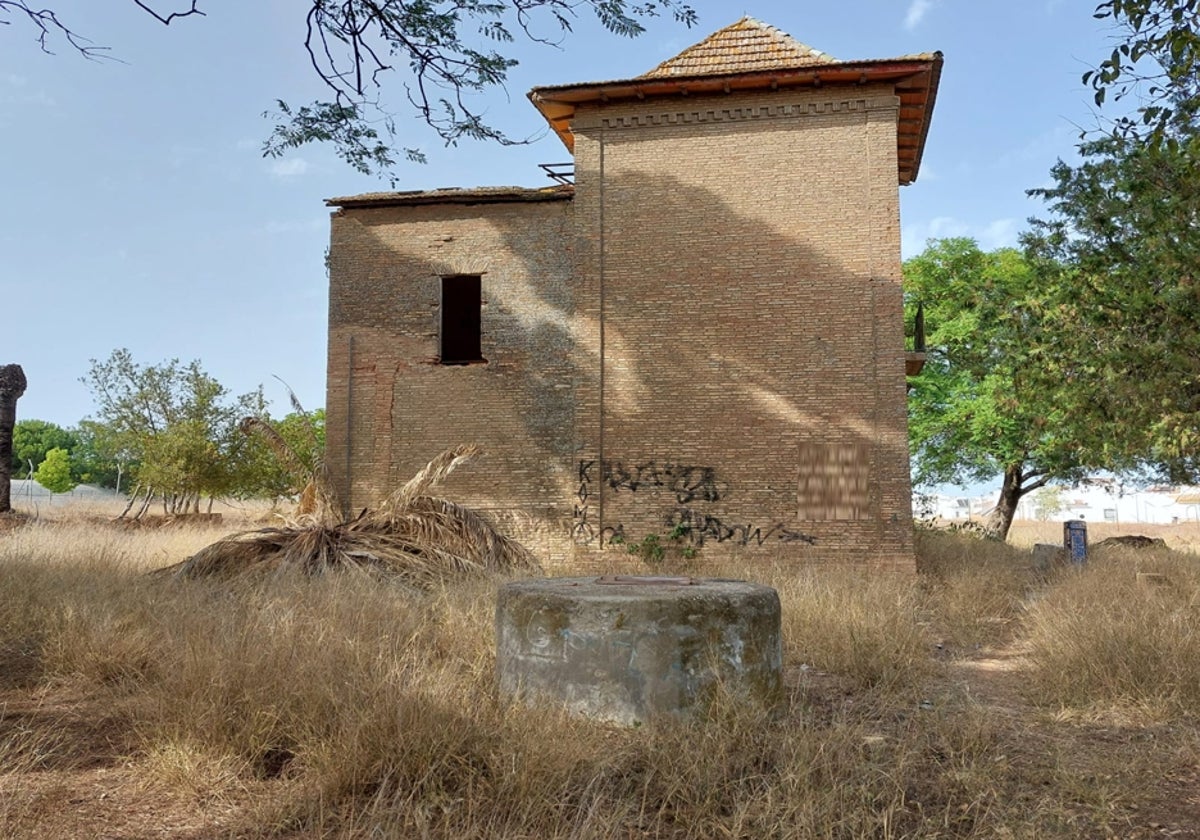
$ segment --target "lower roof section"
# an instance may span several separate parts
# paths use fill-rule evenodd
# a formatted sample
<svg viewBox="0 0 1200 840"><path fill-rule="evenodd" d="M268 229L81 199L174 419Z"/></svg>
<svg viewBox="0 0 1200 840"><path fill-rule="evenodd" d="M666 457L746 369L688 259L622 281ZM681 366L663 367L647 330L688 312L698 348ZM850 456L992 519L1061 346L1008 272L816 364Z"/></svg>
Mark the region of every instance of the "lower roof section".
<svg viewBox="0 0 1200 840"><path fill-rule="evenodd" d="M574 195L574 185L555 185L541 188L527 188L511 186L469 188L442 188L433 190L366 193L360 195L328 198L325 202L328 207L352 208L452 204L462 204L466 205L571 200Z"/></svg>

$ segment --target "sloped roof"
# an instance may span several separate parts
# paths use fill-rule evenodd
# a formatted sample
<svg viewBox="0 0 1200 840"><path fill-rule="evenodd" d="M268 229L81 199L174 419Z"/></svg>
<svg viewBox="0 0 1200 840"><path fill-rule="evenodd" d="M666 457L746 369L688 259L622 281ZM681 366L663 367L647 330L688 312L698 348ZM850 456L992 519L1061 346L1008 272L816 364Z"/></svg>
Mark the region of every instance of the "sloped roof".
<svg viewBox="0 0 1200 840"><path fill-rule="evenodd" d="M542 188L527 188L512 186L469 188L442 188L430 190L367 193L351 196L334 197L324 200L327 206L345 208L393 206L410 206L432 204L485 204L552 201L573 199L574 185L556 185Z"/></svg>
<svg viewBox="0 0 1200 840"><path fill-rule="evenodd" d="M748 16L720 30L642 75L640 78L707 75L789 69L806 66L827 64L837 61L833 57L800 42L781 30Z"/></svg>
<svg viewBox="0 0 1200 840"><path fill-rule="evenodd" d="M641 99L839 85L850 86L877 83L891 83L900 102L897 142L898 181L903 185L916 180L944 60L941 52L921 53L886 59L840 61L808 46L776 28L746 16L644 74L630 79L533 88L528 95L570 152L575 150L571 124L578 106L585 103L614 102Z"/></svg>

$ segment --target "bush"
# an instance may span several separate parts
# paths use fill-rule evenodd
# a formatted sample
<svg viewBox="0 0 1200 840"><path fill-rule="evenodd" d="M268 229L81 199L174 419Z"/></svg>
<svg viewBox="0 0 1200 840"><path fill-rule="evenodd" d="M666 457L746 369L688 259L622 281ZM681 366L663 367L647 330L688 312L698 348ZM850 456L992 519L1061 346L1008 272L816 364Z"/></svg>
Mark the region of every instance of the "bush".
<svg viewBox="0 0 1200 840"><path fill-rule="evenodd" d="M37 483L52 493L66 493L73 489L76 485L72 472L69 453L65 450L60 448L54 448L48 451L44 459L35 471L33 476Z"/></svg>

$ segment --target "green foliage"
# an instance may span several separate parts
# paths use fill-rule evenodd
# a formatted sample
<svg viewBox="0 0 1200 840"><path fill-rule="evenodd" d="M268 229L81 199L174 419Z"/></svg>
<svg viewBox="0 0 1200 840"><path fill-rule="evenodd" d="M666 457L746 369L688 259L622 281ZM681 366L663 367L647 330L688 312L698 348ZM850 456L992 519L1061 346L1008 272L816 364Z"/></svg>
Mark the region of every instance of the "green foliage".
<svg viewBox="0 0 1200 840"><path fill-rule="evenodd" d="M1200 330L1200 241L1195 232L1200 213L1200 144L1195 125L1179 125L1179 144L1152 145L1121 138L1107 138L1082 145L1083 162L1073 167L1060 161L1052 171L1054 186L1030 192L1048 203L1049 217L1034 222L1023 243L1045 281L1043 315L1057 339L1045 348L1040 367L1047 377L1088 385L1072 389L1062 406L1068 412L1084 411L1097 419L1085 445L1104 454L1106 460L1126 465L1149 464L1172 480L1192 480L1200 476Z"/></svg>
<svg viewBox="0 0 1200 840"><path fill-rule="evenodd" d="M268 422L295 456L304 476L299 476L258 440L251 451L245 467L245 490L250 495L267 498L279 498L299 495L304 490L303 483L320 469L324 457L325 441L325 409L306 411L295 405L296 410L279 420L269 418Z"/></svg>
<svg viewBox="0 0 1200 840"><path fill-rule="evenodd" d="M260 389L231 400L227 390L201 369L198 360L185 365L174 359L156 366L136 363L127 349L119 349L103 362L92 360L91 370L83 380L95 396L103 432L97 439L102 450L138 463L138 480L144 485L153 487L175 506L197 505L200 494L213 497L245 494L249 489L246 465L253 462L257 443L239 432L236 425L244 415L265 415L265 403Z"/></svg>
<svg viewBox="0 0 1200 840"><path fill-rule="evenodd" d="M642 33L641 19L669 10L676 19L690 26L696 19L693 9L677 0L637 4L622 0L465 0L449 4L411 3L400 0L355 0L334 4L314 1L308 15L307 49L311 63L333 98L296 107L280 100L272 117L279 120L263 148L265 155L278 157L290 149L312 142L331 142L345 161L363 174L384 174L393 166L397 155L420 162L425 156L410 144L398 142L397 126L404 124L384 102L383 81L398 67L407 67L409 78L404 85L409 107L450 146L464 138L516 143L484 119L484 110L472 99L487 88L503 86L518 61L495 46L514 43L520 36L533 43L552 43L555 39L542 33L542 27L557 29L560 37L569 33L579 8L590 10L609 31L627 37Z"/></svg>
<svg viewBox="0 0 1200 840"><path fill-rule="evenodd" d="M138 463L133 452L123 444L123 439L104 423L84 419L74 431L78 442L72 452L72 463L77 482L119 490L132 488L136 483Z"/></svg>
<svg viewBox="0 0 1200 840"><path fill-rule="evenodd" d="M973 240L958 238L931 242L922 254L904 263L904 278L910 309L924 303L928 357L922 373L911 381L909 408L911 441L916 461L916 484L963 483L991 478L1011 465L1037 464L1039 474L1068 471L1077 465L1069 446L1055 434L1054 395L1028 386L1025 371L1037 362L1039 329L1028 301L1037 279L1020 252L1008 248L985 254Z"/></svg>
<svg viewBox="0 0 1200 840"><path fill-rule="evenodd" d="M1065 509L1065 501L1063 497L1063 489L1060 485L1042 487L1033 498L1035 517L1040 521L1048 521Z"/></svg>
<svg viewBox="0 0 1200 840"><path fill-rule="evenodd" d="M1036 374L1044 347L1058 339L1042 325L1039 278L1020 252L1009 248L985 254L973 240L959 238L931 242L922 254L904 263L904 276L910 311L924 303L928 358L922 373L910 381L909 406L910 443L915 464L914 484L965 483L1005 475L998 509L1002 514L989 528L997 536L1004 537L1019 497L1053 479L1075 479L1095 460L1075 443L1075 425L1087 422L1087 416L1069 416L1063 411L1060 392L1072 382L1051 380Z"/></svg>
<svg viewBox="0 0 1200 840"><path fill-rule="evenodd" d="M627 545L627 553L637 556L644 562L650 565L659 565L666 559L669 548L682 559L694 559L698 553L698 548L694 545L685 543L691 533L689 526L685 523L677 523L664 539L660 534L648 534L639 541ZM618 534L609 539L610 544L624 544L626 540L623 534Z"/></svg>
<svg viewBox="0 0 1200 840"><path fill-rule="evenodd" d="M659 534L647 534L640 542L632 543L627 546L628 553L637 556L644 562L651 565L656 565L662 562L665 557L665 549Z"/></svg>
<svg viewBox="0 0 1200 840"><path fill-rule="evenodd" d="M1109 57L1083 75L1083 82L1092 87L1097 106L1103 105L1111 92L1115 101L1133 94L1140 101L1134 115L1118 117L1114 122L1113 136L1126 138L1155 147L1177 145L1175 125L1192 120L1200 107L1200 4L1193 0L1105 0L1096 7L1095 18L1112 20L1124 32Z"/></svg>
<svg viewBox="0 0 1200 840"><path fill-rule="evenodd" d="M30 461L35 471L51 449L58 448L71 453L79 443L75 434L53 423L34 419L18 421L13 429L13 443L12 474L14 478L25 479L30 477Z"/></svg>
<svg viewBox="0 0 1200 840"><path fill-rule="evenodd" d="M280 120L263 147L264 155L278 157L288 150L312 142L332 143L340 157L361 173L386 175L399 153L411 160L423 160L422 152L398 140L398 127L412 124L399 118L383 94L391 73L401 73L402 105L434 130L445 143L456 144L462 137L518 144L484 120L484 106L473 99L488 88L503 87L517 60L496 47L517 42L555 46L570 33L580 10L590 11L609 32L630 38L644 32L642 20L667 13L689 27L697 20L695 11L681 0L634 2L627 0L415 0L311 0L295 6L305 21L304 60L329 98L297 107L277 100L277 111L264 115ZM22 0L0 0L0 24L11 23L11 16L30 27L45 53L59 41L90 59L113 58L108 47L97 45L76 30L54 10ZM140 1L135 5L162 24L208 14L200 0L193 0L189 8L163 13Z"/></svg>
<svg viewBox="0 0 1200 840"><path fill-rule="evenodd" d="M395 164L394 150L380 138L379 131L364 119L362 107L351 104L320 102L294 108L280 99L275 112L265 112L262 116L278 121L263 148L264 157L280 158L290 150L314 142L332 143L339 157L360 173L369 175L389 171ZM426 157L416 148L403 148L403 154L409 160L423 163ZM384 123L385 131L389 136L395 133L394 121L389 118Z"/></svg>
<svg viewBox="0 0 1200 840"><path fill-rule="evenodd" d="M444 4L407 2L403 0L354 0L335 4L314 1L308 13L307 49L311 64L333 97L296 108L280 100L275 117L280 120L264 146L264 154L273 157L310 142L332 142L343 159L363 174L384 173L394 164L397 149L410 160L423 160L421 152L407 144L397 144L397 116L383 101L383 81L398 67L408 67L409 80L404 85L409 107L450 146L464 138L516 143L484 119L484 110L472 99L487 88L503 86L518 61L496 47L522 38L533 43L554 43L542 28L557 30L559 38L569 33L580 9L590 10L607 30L628 38L643 32L642 19L667 11L688 27L697 20L694 10L678 0L641 3L616 0L467 0Z"/></svg>
<svg viewBox="0 0 1200 840"><path fill-rule="evenodd" d="M53 493L63 493L68 492L76 486L76 482L72 476L72 470L69 453L65 449L53 448L47 453L35 472L33 477L41 486Z"/></svg>

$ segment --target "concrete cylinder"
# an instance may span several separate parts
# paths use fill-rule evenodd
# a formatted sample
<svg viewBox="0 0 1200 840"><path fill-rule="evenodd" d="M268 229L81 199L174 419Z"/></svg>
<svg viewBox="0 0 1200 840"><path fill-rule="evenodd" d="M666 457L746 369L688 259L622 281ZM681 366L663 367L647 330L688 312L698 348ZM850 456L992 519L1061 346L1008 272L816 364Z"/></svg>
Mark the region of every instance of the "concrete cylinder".
<svg viewBox="0 0 1200 840"><path fill-rule="evenodd" d="M496 617L498 683L502 696L530 702L561 702L573 714L632 725L664 715L686 716L701 712L719 692L742 702L772 705L780 700L782 656L780 602L774 588L745 582L677 577L612 576L608 577L537 579L508 583L499 592Z"/></svg>

